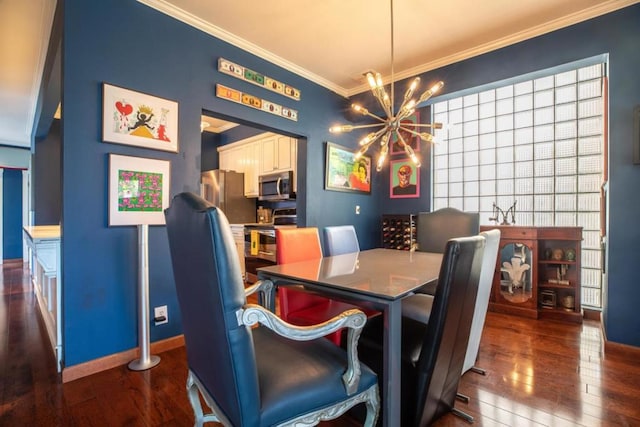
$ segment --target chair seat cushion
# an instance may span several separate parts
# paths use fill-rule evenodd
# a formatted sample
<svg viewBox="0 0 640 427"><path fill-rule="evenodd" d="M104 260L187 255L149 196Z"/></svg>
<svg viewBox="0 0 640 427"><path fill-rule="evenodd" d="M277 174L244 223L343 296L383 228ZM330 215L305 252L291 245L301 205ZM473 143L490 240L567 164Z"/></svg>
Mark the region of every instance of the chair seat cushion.
<svg viewBox="0 0 640 427"><path fill-rule="evenodd" d="M261 426L270 426L304 413L332 406L347 397L342 377L347 367L347 356L344 350L325 339L318 339L310 341L296 341L281 337L263 326L252 330L255 348L257 372L259 381L261 400ZM376 384L376 374L365 365L361 363L361 375L358 389L355 394L359 393ZM292 408L296 408L296 413L292 413Z"/></svg>

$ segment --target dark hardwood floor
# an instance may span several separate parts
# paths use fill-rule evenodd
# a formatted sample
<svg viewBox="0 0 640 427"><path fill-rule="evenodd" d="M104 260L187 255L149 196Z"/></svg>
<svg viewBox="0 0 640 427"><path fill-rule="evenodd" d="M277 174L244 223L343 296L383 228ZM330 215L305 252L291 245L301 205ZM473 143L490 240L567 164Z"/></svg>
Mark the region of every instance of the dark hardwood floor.
<svg viewBox="0 0 640 427"><path fill-rule="evenodd" d="M487 375L483 376L470 372L462 376L459 391L471 397L470 404L456 403L456 407L475 416L477 426L640 426L640 365L637 361L603 355L602 333L598 321L585 321L582 325L530 320L489 312L484 331L478 365L486 369ZM20 265L4 265L0 279L0 426L193 426L193 416L185 393L186 367L185 349L181 348L161 353L161 363L149 371L133 372L122 366L62 385L56 372L52 352L42 323L36 311L36 303L28 277L28 271ZM437 422L436 426L468 426L467 422L448 414ZM322 425L334 427L355 425L351 420L344 418Z"/></svg>

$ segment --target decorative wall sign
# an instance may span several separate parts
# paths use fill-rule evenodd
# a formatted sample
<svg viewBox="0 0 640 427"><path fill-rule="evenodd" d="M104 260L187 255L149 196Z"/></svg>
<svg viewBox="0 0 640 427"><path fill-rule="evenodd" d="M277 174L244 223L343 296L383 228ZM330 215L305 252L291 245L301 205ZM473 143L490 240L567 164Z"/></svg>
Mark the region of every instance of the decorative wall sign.
<svg viewBox="0 0 640 427"><path fill-rule="evenodd" d="M178 103L176 102L104 83L103 88L103 141L137 146L147 148L178 152Z"/></svg>
<svg viewBox="0 0 640 427"><path fill-rule="evenodd" d="M220 84L216 84L216 96L220 98L225 99L257 109L265 112L279 116L295 121L297 121L298 115L297 110L290 109L282 106L246 93L233 89L227 87Z"/></svg>
<svg viewBox="0 0 640 427"><path fill-rule="evenodd" d="M300 90L259 73L229 61L223 58L219 58L218 63L218 71L265 88L272 91L296 100L299 101L301 96Z"/></svg>
<svg viewBox="0 0 640 427"><path fill-rule="evenodd" d="M110 154L109 159L109 225L113 226L146 224L153 225L165 225L164 211L169 205L170 162L168 161Z"/></svg>

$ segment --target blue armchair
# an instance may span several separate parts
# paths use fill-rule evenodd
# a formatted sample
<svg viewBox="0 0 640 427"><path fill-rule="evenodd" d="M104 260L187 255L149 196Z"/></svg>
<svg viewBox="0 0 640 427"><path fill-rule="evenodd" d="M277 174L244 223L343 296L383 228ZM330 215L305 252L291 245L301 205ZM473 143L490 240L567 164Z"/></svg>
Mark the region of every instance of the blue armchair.
<svg viewBox="0 0 640 427"><path fill-rule="evenodd" d="M303 327L290 325L262 306L247 303L246 294L254 292L273 292L273 286L269 281L259 282L245 290L234 242L228 222L222 211L192 193L181 193L175 197L165 214L174 275L186 346L188 363L187 391L195 416L196 425L211 421L219 422L226 426L267 426L313 425L323 420L337 418L353 406L364 403L367 409L366 426L373 426L377 418L379 403L376 375L358 360L356 349L361 330L367 318L360 310L349 310L320 325ZM344 327L349 328L347 351L320 337ZM200 400L200 394L212 412L204 415Z"/></svg>

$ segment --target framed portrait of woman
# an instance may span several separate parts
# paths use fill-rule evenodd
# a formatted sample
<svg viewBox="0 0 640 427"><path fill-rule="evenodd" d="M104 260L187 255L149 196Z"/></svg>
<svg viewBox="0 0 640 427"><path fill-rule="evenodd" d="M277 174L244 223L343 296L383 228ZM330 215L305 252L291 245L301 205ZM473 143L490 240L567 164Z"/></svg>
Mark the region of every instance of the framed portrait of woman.
<svg viewBox="0 0 640 427"><path fill-rule="evenodd" d="M352 192L371 194L371 157L364 155L357 159L355 157L356 152L328 141L326 144L325 179L325 190Z"/></svg>

